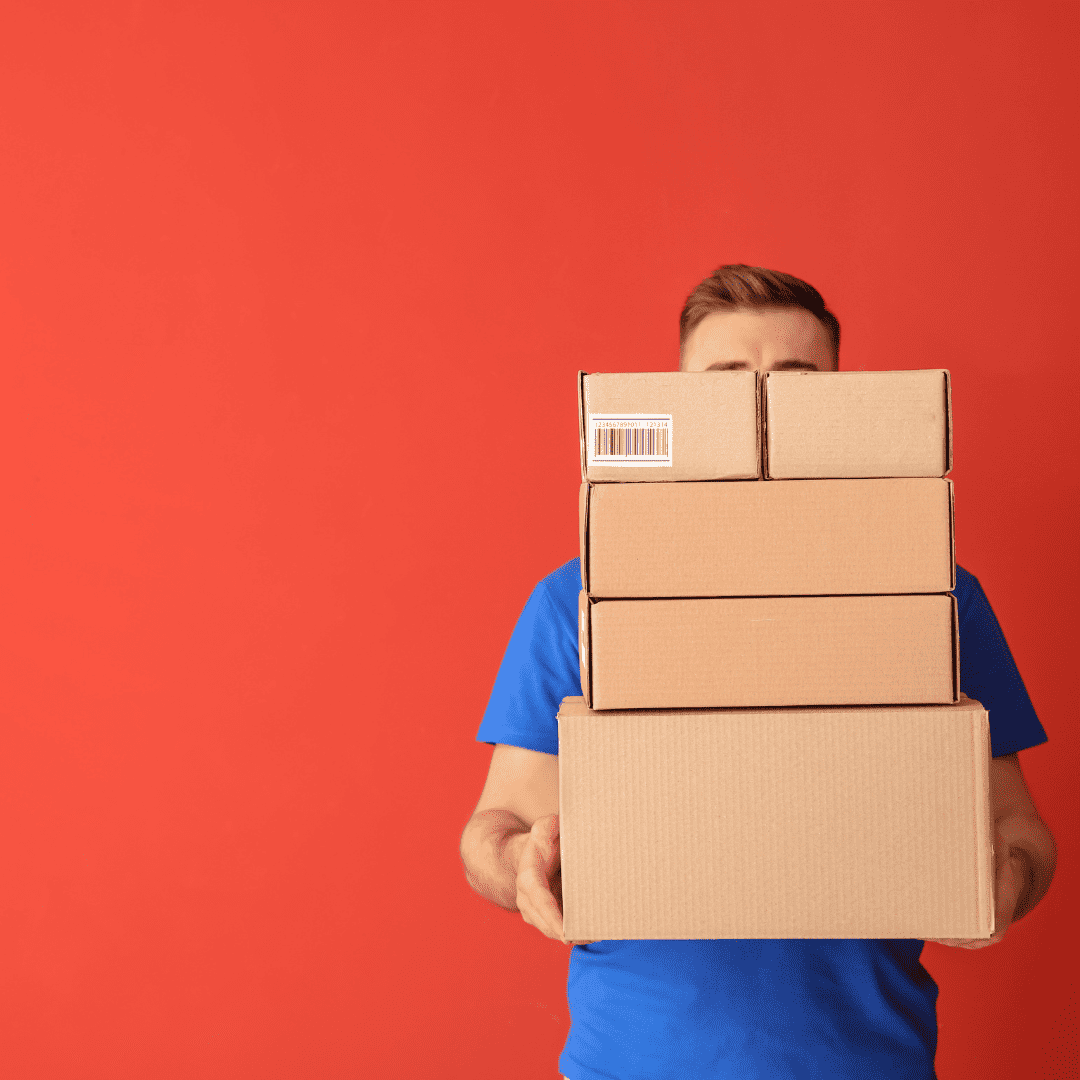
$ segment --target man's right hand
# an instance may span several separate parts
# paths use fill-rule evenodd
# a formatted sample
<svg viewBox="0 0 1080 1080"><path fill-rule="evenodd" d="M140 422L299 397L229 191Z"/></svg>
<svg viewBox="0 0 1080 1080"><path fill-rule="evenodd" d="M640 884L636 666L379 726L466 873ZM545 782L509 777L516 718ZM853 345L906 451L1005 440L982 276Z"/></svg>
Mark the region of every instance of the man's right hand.
<svg viewBox="0 0 1080 1080"><path fill-rule="evenodd" d="M561 870L558 814L550 814L535 820L529 833L520 834L513 839L519 849L517 854L516 895L517 906L524 920L551 938L562 941Z"/></svg>
<svg viewBox="0 0 1080 1080"><path fill-rule="evenodd" d="M520 912L524 920L550 938L562 941L563 924L559 825L558 756L503 744L496 745L481 799L461 838L461 852L468 882L474 890L505 909Z"/></svg>

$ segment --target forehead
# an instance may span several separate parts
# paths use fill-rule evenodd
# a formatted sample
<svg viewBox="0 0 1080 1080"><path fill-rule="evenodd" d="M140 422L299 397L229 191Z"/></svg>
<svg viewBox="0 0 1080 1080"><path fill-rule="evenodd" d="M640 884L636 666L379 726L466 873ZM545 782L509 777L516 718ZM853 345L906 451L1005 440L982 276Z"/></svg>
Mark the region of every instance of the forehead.
<svg viewBox="0 0 1080 1080"><path fill-rule="evenodd" d="M814 315L802 308L760 308L715 312L707 315L688 337L683 349L683 363L693 362L694 366L704 366L717 360L742 360L769 363L785 359L799 359L814 362L833 359L833 346L827 329Z"/></svg>

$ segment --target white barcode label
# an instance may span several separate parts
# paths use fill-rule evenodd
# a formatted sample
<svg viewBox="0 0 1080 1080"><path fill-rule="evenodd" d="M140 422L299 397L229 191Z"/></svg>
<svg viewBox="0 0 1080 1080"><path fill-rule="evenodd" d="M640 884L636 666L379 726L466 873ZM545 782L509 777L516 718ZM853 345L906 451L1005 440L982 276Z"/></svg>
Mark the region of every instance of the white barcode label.
<svg viewBox="0 0 1080 1080"><path fill-rule="evenodd" d="M672 414L602 414L590 413L588 435L588 464L621 467L670 467L672 463Z"/></svg>

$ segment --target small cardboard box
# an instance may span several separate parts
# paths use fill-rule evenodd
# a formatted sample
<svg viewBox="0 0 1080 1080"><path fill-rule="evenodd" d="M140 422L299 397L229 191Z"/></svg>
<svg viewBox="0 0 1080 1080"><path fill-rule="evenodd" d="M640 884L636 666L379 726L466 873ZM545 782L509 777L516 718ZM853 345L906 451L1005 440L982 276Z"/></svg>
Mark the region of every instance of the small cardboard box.
<svg viewBox="0 0 1080 1080"><path fill-rule="evenodd" d="M958 700L959 672L956 605L953 595L764 597L668 599L594 599L581 592L579 627L582 687L587 703L594 709L709 708L807 705L940 704Z"/></svg>
<svg viewBox="0 0 1080 1080"><path fill-rule="evenodd" d="M990 741L987 714L979 703L965 698L952 706L594 713L578 698L566 698L559 712L559 789L564 940L756 938L988 938L993 930L993 838L989 784Z"/></svg>
<svg viewBox="0 0 1080 1080"><path fill-rule="evenodd" d="M952 481L932 478L911 479L810 480L772 483L582 484L580 502L581 565L584 588L593 597L699 597L922 593L947 592L954 587Z"/></svg>
<svg viewBox="0 0 1080 1080"><path fill-rule="evenodd" d="M948 370L915 370L905 371L819 372L770 372L762 378L765 422L765 475L772 479L801 478L943 477L952 467L950 380Z"/></svg>
<svg viewBox="0 0 1080 1080"><path fill-rule="evenodd" d="M757 479L760 475L759 391L755 372L732 371L724 372L673 372L590 374L578 372L579 424L582 478L594 482L720 480Z"/></svg>

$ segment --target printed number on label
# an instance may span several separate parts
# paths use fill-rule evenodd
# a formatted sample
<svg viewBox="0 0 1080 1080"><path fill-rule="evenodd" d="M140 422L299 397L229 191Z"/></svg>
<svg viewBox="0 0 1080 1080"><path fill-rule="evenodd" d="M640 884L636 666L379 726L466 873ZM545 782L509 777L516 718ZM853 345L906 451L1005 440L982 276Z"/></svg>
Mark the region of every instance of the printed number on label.
<svg viewBox="0 0 1080 1080"><path fill-rule="evenodd" d="M610 466L651 466L670 467L672 463L672 416L653 414L589 414L588 459L590 464Z"/></svg>

